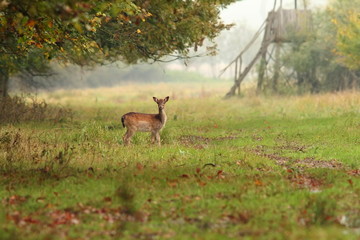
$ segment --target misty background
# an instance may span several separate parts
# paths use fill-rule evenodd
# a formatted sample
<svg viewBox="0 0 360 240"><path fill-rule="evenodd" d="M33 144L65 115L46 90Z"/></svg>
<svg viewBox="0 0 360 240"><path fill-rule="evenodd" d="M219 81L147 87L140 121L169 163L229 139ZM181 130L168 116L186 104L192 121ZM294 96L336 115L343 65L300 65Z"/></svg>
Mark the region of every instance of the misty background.
<svg viewBox="0 0 360 240"><path fill-rule="evenodd" d="M94 67L82 67L71 65L63 65L53 62L51 65L52 70L50 75L44 76L26 76L20 75L13 77L10 87L11 90L18 90L25 91L34 90L52 90L62 88L84 88L111 87L124 83L133 82L140 83L144 82L148 83L155 82L204 82L227 81L230 87L233 81L233 69L229 68L225 73L220 76L220 72L240 53L249 42L266 18L269 11L274 8L274 2L276 10L282 2L283 8L294 9L294 0L273 1L269 0L243 0L232 4L226 8L221 10L221 17L225 24L229 24L233 23L235 25L229 30L224 30L216 40L217 50L217 56L206 56L206 47L215 45L206 41L197 51L191 50L193 58L172 61L172 59L164 59L164 62L146 63L142 63L134 65L126 65L120 62ZM324 0L301 1L297 0L297 5L299 9L306 8L316 11L325 7L328 1ZM245 65L250 62L260 47L262 37L259 38L246 53L243 57ZM245 81L251 81L254 77L255 69L254 67Z"/></svg>

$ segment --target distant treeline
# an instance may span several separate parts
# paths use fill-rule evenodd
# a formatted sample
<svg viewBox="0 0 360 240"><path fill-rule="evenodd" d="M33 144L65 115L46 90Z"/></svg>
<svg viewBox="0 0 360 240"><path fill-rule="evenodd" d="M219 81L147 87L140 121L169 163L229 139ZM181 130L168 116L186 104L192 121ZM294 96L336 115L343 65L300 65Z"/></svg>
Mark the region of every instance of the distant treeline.
<svg viewBox="0 0 360 240"><path fill-rule="evenodd" d="M45 89L49 90L61 88L87 88L110 87L129 82L137 83L162 82L202 82L215 81L215 79L206 77L196 72L179 70L170 70L165 67L158 64L142 64L126 66L121 64L119 65L111 65L98 67L94 69L87 69L76 66L65 66L67 67L56 65L52 66L52 71L46 76L40 76L18 75L13 78L11 89L13 90L20 89L24 90L39 89Z"/></svg>

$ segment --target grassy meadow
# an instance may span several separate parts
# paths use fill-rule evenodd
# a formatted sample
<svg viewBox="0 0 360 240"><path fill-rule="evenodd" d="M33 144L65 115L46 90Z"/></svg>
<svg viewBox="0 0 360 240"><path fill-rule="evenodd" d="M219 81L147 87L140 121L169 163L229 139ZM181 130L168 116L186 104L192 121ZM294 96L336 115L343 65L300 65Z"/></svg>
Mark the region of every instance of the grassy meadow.
<svg viewBox="0 0 360 240"><path fill-rule="evenodd" d="M157 83L82 90L63 90L39 94L50 106L62 106L72 109L71 118L61 119L56 118L45 121L30 121L0 125L0 199L3 206L0 210L0 240L28 239L212 239L360 239L360 94L356 92L298 96L258 97L248 92L245 97L226 100L222 99L230 83L182 83ZM125 131L122 127L120 119L123 114L130 111L154 113L158 110L152 96L160 97L171 96L165 108L169 120L161 134L162 147L151 145L149 133L136 133L130 146L124 146L121 139Z"/></svg>

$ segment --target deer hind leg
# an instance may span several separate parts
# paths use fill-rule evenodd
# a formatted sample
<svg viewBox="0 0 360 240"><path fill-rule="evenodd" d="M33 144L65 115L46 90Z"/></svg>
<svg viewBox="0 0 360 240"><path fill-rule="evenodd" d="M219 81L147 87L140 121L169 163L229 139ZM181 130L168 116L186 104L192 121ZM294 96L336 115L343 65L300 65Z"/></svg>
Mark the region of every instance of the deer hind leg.
<svg viewBox="0 0 360 240"><path fill-rule="evenodd" d="M123 137L123 141L125 145L129 145L131 140L131 138L134 134L136 132L132 130L128 128L127 127L127 132L125 133Z"/></svg>

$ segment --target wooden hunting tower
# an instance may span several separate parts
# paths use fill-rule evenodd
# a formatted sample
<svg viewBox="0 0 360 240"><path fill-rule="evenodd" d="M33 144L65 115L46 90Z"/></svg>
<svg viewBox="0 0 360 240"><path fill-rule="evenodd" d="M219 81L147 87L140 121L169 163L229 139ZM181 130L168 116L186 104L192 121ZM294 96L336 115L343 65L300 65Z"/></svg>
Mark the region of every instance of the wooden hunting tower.
<svg viewBox="0 0 360 240"><path fill-rule="evenodd" d="M250 42L244 49L227 67L223 69L222 73L226 71L230 66L235 65L235 74L234 85L226 95L225 97L230 97L235 95L237 89L240 94L240 85L246 76L260 57L262 59L259 70L258 85L258 90L261 90L263 84L264 74L268 62L267 58L269 45L273 44L275 49L275 66L279 65L278 60L280 52L280 45L284 43L289 43L295 40L306 41L307 38L312 31L312 16L311 11L304 9L302 10L296 9L297 4L295 0L295 9L283 9L281 2L279 8L275 12L276 0L275 2L273 10L269 12L267 18L253 38ZM251 46L261 34L264 31L261 47L251 62L243 69L242 62L242 56ZM275 71L273 79L276 81L277 75ZM281 65L276 67L280 69Z"/></svg>
<svg viewBox="0 0 360 240"><path fill-rule="evenodd" d="M292 10L279 8L277 11L273 11L269 12L268 17L268 21L267 25L268 31L264 31L267 34L266 39L276 43L281 42L290 42L296 37L306 37L312 29L311 18L311 12L308 10Z"/></svg>

